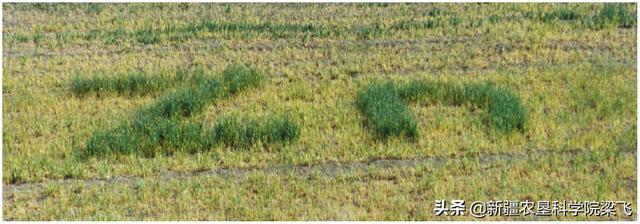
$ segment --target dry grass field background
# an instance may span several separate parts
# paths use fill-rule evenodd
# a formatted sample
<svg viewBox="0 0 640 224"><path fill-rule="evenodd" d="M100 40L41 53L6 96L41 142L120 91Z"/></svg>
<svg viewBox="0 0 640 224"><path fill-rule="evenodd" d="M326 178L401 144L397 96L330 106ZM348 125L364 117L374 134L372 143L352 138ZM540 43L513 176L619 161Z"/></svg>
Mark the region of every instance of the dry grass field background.
<svg viewBox="0 0 640 224"><path fill-rule="evenodd" d="M437 220L447 219L472 220L470 216L458 217L434 216L435 199L492 200L553 200L626 201L632 203L633 217L489 217L482 220L583 220L636 219L637 172L636 167L636 79L636 4L6 4L3 8L3 216L5 220ZM116 129L141 109L182 89L175 79L199 71L220 84L224 97L202 103L202 108L179 121L219 130L222 119L265 121L260 136L271 136L274 130L300 134L280 143L266 142L269 137L257 137L247 145L236 139L193 150L189 144L177 151L163 143L138 152L85 156L94 134ZM428 80L462 86L485 83L515 95L523 108L523 129L506 132L498 131L488 119L492 109L471 103L450 103L446 100L414 100L406 104L406 110L388 113L410 116L418 135L411 139L400 136L380 139L370 125L378 121L363 103L359 111L358 92L373 83L390 82L399 85L417 80ZM169 76L169 81L140 95L131 83L108 87L76 82L94 77L137 77L143 80ZM236 65L244 65L262 75L260 85L234 92L224 77ZM268 117L286 115L284 125L269 126ZM229 130L252 128L231 122ZM89 94L77 94L83 87Z"/></svg>

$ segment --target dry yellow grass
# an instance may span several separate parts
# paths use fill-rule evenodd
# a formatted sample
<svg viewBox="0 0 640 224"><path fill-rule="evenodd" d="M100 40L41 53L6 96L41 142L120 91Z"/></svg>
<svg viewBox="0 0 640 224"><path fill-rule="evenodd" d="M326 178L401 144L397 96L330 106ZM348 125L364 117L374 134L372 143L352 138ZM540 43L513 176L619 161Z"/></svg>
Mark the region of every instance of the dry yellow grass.
<svg viewBox="0 0 640 224"><path fill-rule="evenodd" d="M468 200L625 200L636 204L636 49L636 30L613 22L603 27L594 27L578 19L541 20L536 14L566 9L588 18L597 18L604 4L398 4L378 5L346 4L162 4L60 5L4 4L3 73L3 158L4 218L13 220L90 219L266 219L287 220L310 219L363 219L418 220L445 219L433 215L434 200L457 198ZM234 63L250 64L269 75L263 87L216 103L191 120L212 124L222 117L242 115L257 117L286 112L301 125L300 140L279 148L254 147L244 151L221 146L205 153L191 154L185 153L149 158L134 155L80 160L74 154L95 131L114 127L134 110L153 101L156 96L74 97L69 82L77 75L84 77L97 73L116 74L138 71L148 74L201 66L215 74ZM481 111L468 106L429 105L421 102L410 106L422 135L414 142L397 139L379 143L362 125L363 119L354 104L357 90L375 80L404 81L423 78L460 84L488 81L510 89L519 96L528 113L527 131L501 135L487 131ZM443 166L426 163L401 170L379 167L333 176L320 170L304 175L268 172L269 167L332 163L347 164L392 158L406 160L428 157L453 158ZM239 28L235 31L166 32L156 38L140 32L153 28L188 27L202 20L226 24L253 24L253 28ZM217 175L159 180L163 173L189 173L223 168L261 168L241 178ZM501 159L492 162L456 159L467 156L522 155L540 151L549 154L533 159ZM296 28L262 29L265 23L315 25L313 30L303 33ZM81 185L101 179L115 180L101 184ZM636 4L622 5L635 16ZM412 29L411 24L440 24ZM135 181L121 182L118 177L135 177ZM15 184L38 185L43 187L20 188ZM120 36L113 33L120 29L132 34Z"/></svg>

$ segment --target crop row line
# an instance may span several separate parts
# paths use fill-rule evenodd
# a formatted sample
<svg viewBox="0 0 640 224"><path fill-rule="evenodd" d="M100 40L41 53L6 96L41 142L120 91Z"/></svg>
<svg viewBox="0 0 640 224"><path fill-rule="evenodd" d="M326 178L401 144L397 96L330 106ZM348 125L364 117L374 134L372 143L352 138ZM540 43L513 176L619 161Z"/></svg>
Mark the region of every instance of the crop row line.
<svg viewBox="0 0 640 224"><path fill-rule="evenodd" d="M243 168L227 167L212 169L188 171L163 171L153 176L118 176L109 178L81 179L61 179L27 183L3 184L4 196L5 201L15 191L32 190L41 191L46 185L53 184L69 185L80 182L85 186L94 186L117 183L132 184L139 180L150 178L164 182L176 179L185 179L197 177L220 176L233 179L237 182L241 182L245 176L253 172L263 172L275 174L283 174L294 172L301 176L308 176L320 173L330 177L335 177L342 174L348 174L360 171L367 171L373 168L396 169L414 168L427 165L436 166L442 166L450 162L471 160L481 164L488 164L500 161L511 162L537 158L548 155L575 157L579 155L590 155L600 152L596 150L580 149L555 150L545 149L535 149L522 153L479 153L468 155L431 156L408 158L377 158L364 161L344 162L328 162L311 164L293 165L282 164L273 166L261 167L247 167ZM625 149L612 152L619 154L631 154L628 156L635 156L635 149Z"/></svg>
<svg viewBox="0 0 640 224"><path fill-rule="evenodd" d="M449 71L466 73L476 71L488 71L500 69L521 68L538 68L558 65L563 63L578 64L583 62L592 61L597 58L591 56L584 59L574 58L567 60L547 59L535 61L508 62L504 63L491 63L486 66L478 68L470 68L465 65L457 64L449 65L445 65L437 67L421 66L417 66L411 69L394 68L393 73L384 68L378 68L366 72L369 73L388 73L407 74L420 71L427 72L437 72L445 70ZM317 61L306 59L296 59L294 60L283 60L275 62L270 66L289 66L293 64L304 65L312 65L319 66ZM421 56L425 58L429 58L429 56L437 53L437 51L433 51ZM59 75L59 73L45 73L41 74L30 74L43 76L50 75ZM595 54L597 55L608 52L607 50L595 50ZM352 71L347 71L353 78L363 71L353 73ZM623 60L612 58L611 60L621 63L627 63ZM17 76L25 75L19 71L10 74ZM329 61L322 64L331 64L335 66L338 62ZM356 58L349 61L357 62L361 59ZM197 52L192 54L204 54L207 52ZM506 52L497 51L497 54L502 54Z"/></svg>
<svg viewBox="0 0 640 224"><path fill-rule="evenodd" d="M296 41L292 43L288 41L282 41L273 46L262 43L232 47L231 49L236 50L248 49L257 50L267 49L274 50L291 45L301 48L315 49L338 45L341 47L374 45L375 46L382 45L386 47L401 45L414 45L419 43L434 44L463 43L474 40L480 39L482 35L474 36L462 36L448 39L436 38L429 38L405 40L386 39L374 40L343 40L338 43L310 44L300 41ZM219 40L212 42L203 42L190 46L184 46L174 45L159 48L151 46L145 46L137 48L127 48L112 50L89 50L62 52L58 51L42 52L37 53L17 52L5 52L2 56L11 58L20 57L47 57L60 56L89 55L96 54L105 55L145 51L154 50L154 51L187 50L209 47L211 48L226 47Z"/></svg>
<svg viewBox="0 0 640 224"><path fill-rule="evenodd" d="M459 65L455 65L446 67L428 68L417 66L412 69L399 69L393 72L384 72L384 74L401 75L405 75L412 74L416 72L433 73L446 70L447 72L466 74L473 72L481 72L512 69L537 69L560 65L571 66L591 61L587 59L581 60L562 61L540 62L533 63L527 62L522 62L502 64L492 64L486 67L470 69ZM48 88L42 92L61 92L70 90L66 87L57 87L55 88ZM8 92L4 92L2 97L12 97L16 93ZM379 69L376 71L371 72L371 74L383 74L383 69ZM616 61L616 63L628 63L624 61ZM53 73L47 73L51 75L57 75ZM352 76L357 76L357 74L352 74ZM281 62L286 63L292 64L289 62ZM314 62L305 62L308 63L316 63Z"/></svg>
<svg viewBox="0 0 640 224"><path fill-rule="evenodd" d="M258 23L250 22L224 22L208 19L194 20L185 24L170 23L166 25L148 24L144 28L132 29L125 29L121 28L105 30L98 30L94 29L87 32L68 32L46 33L39 31L32 35L18 34L6 34L5 39L11 40L15 39L22 43L32 41L37 44L46 38L51 39L55 36L55 40L59 43L67 43L71 40L80 39L91 41L101 39L108 44L114 44L131 39L144 44L155 44L161 42L161 39L167 38L172 42L182 42L189 39L202 37L200 33L214 33L231 34L237 37L246 38L254 38L256 34L264 34L271 38L284 38L304 36L304 38L311 37L341 37L354 35L359 38L369 38L373 36L382 36L410 30L421 30L447 27L457 30L459 26L468 29L482 27L486 24L499 24L503 18L498 15L493 15L488 18L476 18L460 17L457 13L442 17L431 17L417 21L413 19L396 21L390 24L385 24L378 22L371 24L363 24L352 27L348 27L337 25L310 23L286 23L262 22ZM598 30L609 27L632 28L636 23L635 15L626 5L608 4L595 15L583 15L572 8L559 8L550 12L528 12L524 14L525 18L535 21L546 23L560 21L570 22L585 28Z"/></svg>
<svg viewBox="0 0 640 224"><path fill-rule="evenodd" d="M481 34L474 36L464 36L449 39L431 38L404 40L393 40L389 39L356 41L350 40L344 40L337 43L325 43L286 42L279 42L273 45L271 44L260 43L248 45L239 45L233 46L225 45L220 42L202 42L189 46L184 46L174 45L160 48L148 46L106 50L96 50L62 51L36 52L34 51L27 52L22 51L8 51L3 53L3 56L8 58L29 57L46 58L68 56L82 56L124 54L147 51L162 52L174 51L185 52L191 52L195 49L202 49L206 50L226 48L234 51L243 50L247 50L259 52L264 51L274 51L286 48L313 49L321 49L338 46L341 49L352 47L382 47L389 48L399 46L407 46L413 49L434 44L462 44L483 39ZM574 50L611 50L612 46L591 46L574 41L561 41L560 43L556 42L543 44L542 47L552 49L560 49L565 51ZM492 49L501 53L529 47L521 43L495 43L497 44L482 45L482 48Z"/></svg>

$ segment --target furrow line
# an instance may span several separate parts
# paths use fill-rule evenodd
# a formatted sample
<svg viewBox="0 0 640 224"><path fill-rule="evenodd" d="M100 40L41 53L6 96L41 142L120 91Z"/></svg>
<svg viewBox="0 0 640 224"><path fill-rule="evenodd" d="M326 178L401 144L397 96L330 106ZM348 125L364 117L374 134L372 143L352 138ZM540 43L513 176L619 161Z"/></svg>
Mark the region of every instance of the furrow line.
<svg viewBox="0 0 640 224"><path fill-rule="evenodd" d="M348 174L360 171L367 171L373 168L381 169L399 169L414 168L426 165L436 166L441 166L451 162L460 161L467 159L472 160L478 163L487 164L499 161L511 162L537 158L550 155L575 157L582 154L592 154L597 152L595 150L579 149L553 150L545 149L530 150L526 153L480 153L469 155L439 156L408 158L383 158L352 162L329 162L313 164L299 165L286 165L282 164L274 166L262 167L254 167L240 168L228 167L213 169L193 171L164 171L152 176L121 176L104 179L69 179L49 180L41 182L9 184L10 185L3 184L3 197L6 201L13 191L31 190L40 191L47 185L55 183L65 185L81 182L86 186L102 186L115 183L132 184L139 180L150 179L163 182L198 177L219 176L241 182L248 173L255 172L263 172L275 174L286 174L292 172L301 176L309 176L313 173L318 173L333 177L343 174ZM635 157L636 150L632 149L624 149L613 153L628 154Z"/></svg>

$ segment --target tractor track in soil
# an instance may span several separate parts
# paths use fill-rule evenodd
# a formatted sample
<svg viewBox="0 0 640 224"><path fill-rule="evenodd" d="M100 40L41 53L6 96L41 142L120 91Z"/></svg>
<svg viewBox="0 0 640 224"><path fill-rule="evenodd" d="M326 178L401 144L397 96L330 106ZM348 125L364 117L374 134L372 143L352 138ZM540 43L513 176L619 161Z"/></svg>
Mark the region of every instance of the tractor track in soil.
<svg viewBox="0 0 640 224"><path fill-rule="evenodd" d="M384 158L353 162L330 162L302 165L279 165L264 167L249 167L245 168L229 167L191 171L163 171L151 176L119 176L103 179L68 179L48 180L39 182L8 184L3 184L3 199L8 202L13 192L20 191L42 191L46 185L53 184L67 185L81 183L86 187L101 186L118 183L131 185L140 180L171 181L199 177L215 176L233 180L240 183L248 173L255 172L262 172L274 174L284 174L292 172L303 177L319 173L330 177L375 169L396 169L413 168L428 165L436 167L444 165L450 162L461 161L466 158L482 164L490 164L494 162L511 162L537 158L550 155L575 157L581 154L594 154L595 150L575 149L556 150L536 149L521 153L479 153L471 155L441 156L406 158ZM614 152L620 154L628 154L635 157L636 152L633 148ZM635 186L636 180L630 180L630 186Z"/></svg>

